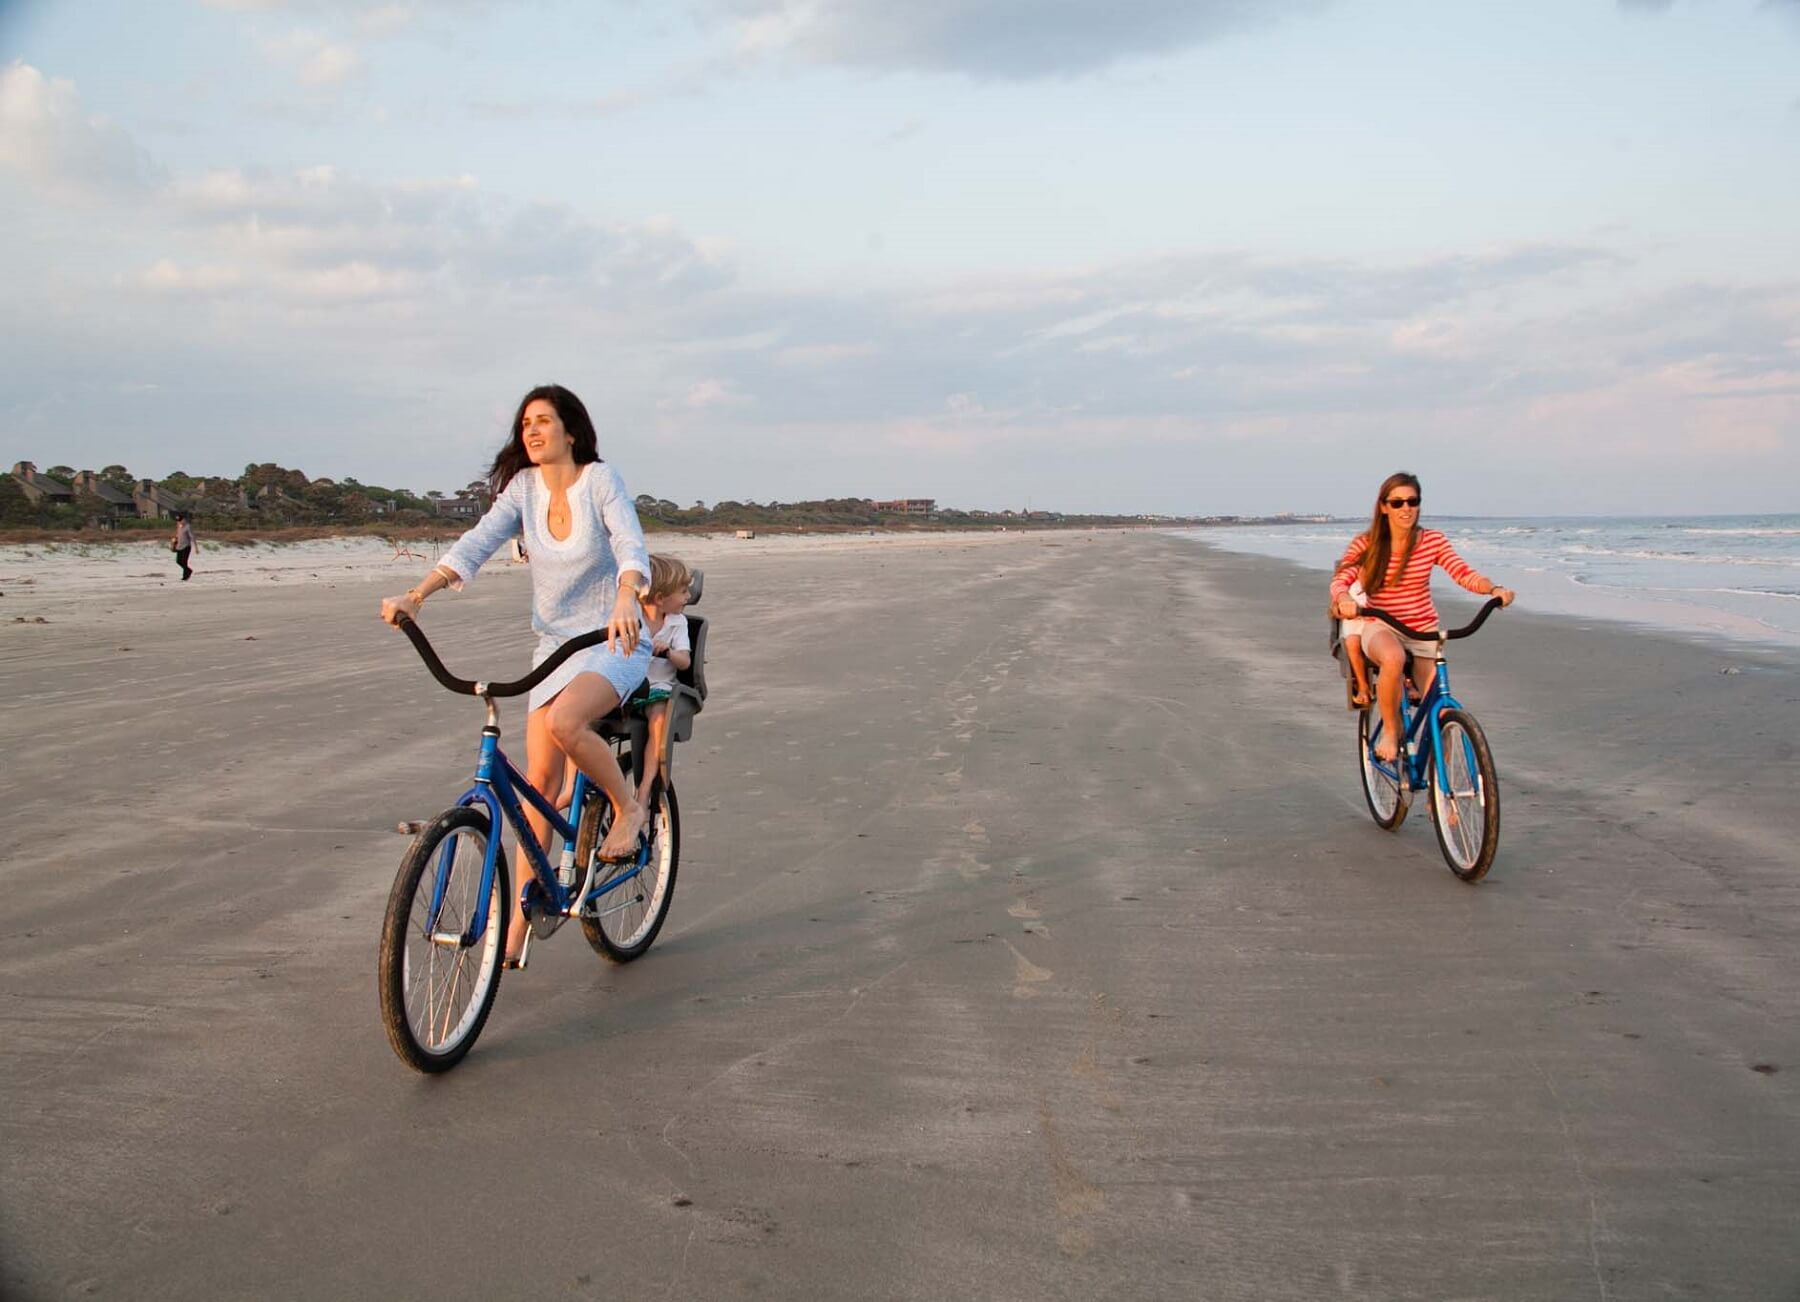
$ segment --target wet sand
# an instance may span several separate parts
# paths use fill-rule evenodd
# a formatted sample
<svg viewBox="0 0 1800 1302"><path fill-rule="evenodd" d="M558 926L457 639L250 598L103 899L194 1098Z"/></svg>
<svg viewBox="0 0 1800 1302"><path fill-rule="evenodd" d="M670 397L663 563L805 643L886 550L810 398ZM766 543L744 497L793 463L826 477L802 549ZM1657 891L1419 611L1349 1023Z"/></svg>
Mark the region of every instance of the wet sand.
<svg viewBox="0 0 1800 1302"><path fill-rule="evenodd" d="M0 1297L190 1297L1773 1298L1800 1294L1800 888L1795 887L1800 667L1792 653L1710 645L1511 611L1453 654L1456 688L1485 724L1500 766L1505 815L1497 867L1475 888L1445 870L1422 809L1390 836L1364 814L1314 574L1157 534L684 545L707 565L712 700L677 760L684 852L670 923L647 959L615 969L565 929L508 978L477 1050L446 1078L419 1078L392 1056L378 1022L373 967L381 911L402 849L394 821L430 816L467 784L480 710L439 690L373 609L384 582L210 580L62 596L7 593L0 631L9 798L0 882ZM526 661L527 576L504 569L429 607L428 627L454 670L503 677Z"/></svg>

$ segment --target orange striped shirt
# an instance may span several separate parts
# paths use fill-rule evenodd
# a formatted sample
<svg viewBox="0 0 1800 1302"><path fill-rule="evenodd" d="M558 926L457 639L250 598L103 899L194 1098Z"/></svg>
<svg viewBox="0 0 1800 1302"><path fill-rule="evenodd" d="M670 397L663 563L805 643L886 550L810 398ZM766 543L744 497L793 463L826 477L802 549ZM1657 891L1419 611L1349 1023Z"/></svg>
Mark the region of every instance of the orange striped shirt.
<svg viewBox="0 0 1800 1302"><path fill-rule="evenodd" d="M1369 608L1381 610L1420 632L1437 629L1439 616L1429 593L1432 570L1440 565L1455 583L1479 594L1490 582L1455 552L1445 535L1432 529L1419 529L1416 545L1402 574L1397 553L1390 560L1385 584L1369 598ZM1339 562L1329 590L1333 602L1346 594L1352 582L1358 579L1361 561L1370 544L1366 533L1352 540Z"/></svg>

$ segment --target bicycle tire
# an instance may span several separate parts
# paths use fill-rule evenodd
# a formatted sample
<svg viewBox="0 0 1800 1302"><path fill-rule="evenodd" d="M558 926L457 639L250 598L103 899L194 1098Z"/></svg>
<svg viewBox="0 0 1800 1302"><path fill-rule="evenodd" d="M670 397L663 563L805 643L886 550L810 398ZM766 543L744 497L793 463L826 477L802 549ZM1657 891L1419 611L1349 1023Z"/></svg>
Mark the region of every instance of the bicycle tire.
<svg viewBox="0 0 1800 1302"><path fill-rule="evenodd" d="M468 948L454 948L431 939L425 930L441 852L449 849L448 872L436 932L440 936L467 926L479 897L480 877L492 828L486 811L461 806L441 814L412 843L398 870L384 917L378 964L381 1015L392 1048L406 1064L426 1074L445 1071L459 1063L479 1036L497 995L510 909L504 863L498 866L491 889L486 934ZM416 981L414 967L423 968Z"/></svg>
<svg viewBox="0 0 1800 1302"><path fill-rule="evenodd" d="M610 961L623 964L642 956L654 942L666 918L671 903L679 863L680 841L679 805L673 787L658 780L652 799L650 857L639 876L594 901L593 905L581 911L582 929L591 946ZM612 814L609 804L596 811L602 837ZM601 871L616 870L616 865L601 865Z"/></svg>
<svg viewBox="0 0 1800 1302"><path fill-rule="evenodd" d="M1464 882L1477 882L1487 874L1496 855L1500 826L1500 796L1496 772L1489 747L1479 723L1464 709L1445 709L1438 717L1443 766L1449 777L1450 792L1443 791L1435 756L1430 768L1429 785L1434 827L1442 854L1453 873ZM1470 826L1478 816L1480 826Z"/></svg>
<svg viewBox="0 0 1800 1302"><path fill-rule="evenodd" d="M1405 778L1405 756L1403 748L1394 765L1398 777L1390 778L1378 769L1371 749L1371 736L1380 715L1373 705L1358 711L1357 738L1358 769L1366 804L1372 818L1378 826L1388 831L1397 830L1404 821L1410 805L1410 787Z"/></svg>

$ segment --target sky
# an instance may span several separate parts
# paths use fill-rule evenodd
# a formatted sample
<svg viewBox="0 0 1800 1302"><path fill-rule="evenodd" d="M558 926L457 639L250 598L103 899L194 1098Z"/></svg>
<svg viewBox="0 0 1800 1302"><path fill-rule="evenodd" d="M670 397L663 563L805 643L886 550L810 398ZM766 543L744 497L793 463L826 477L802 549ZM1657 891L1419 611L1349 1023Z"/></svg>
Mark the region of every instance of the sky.
<svg viewBox="0 0 1800 1302"><path fill-rule="evenodd" d="M456 488L484 472L525 389L554 380L581 394L630 490L679 501L928 496L950 506L1138 513L1366 512L1384 475L1409 468L1447 515L1800 512L1800 0L244 0L0 0L0 459L230 475L257 461L415 490Z"/></svg>

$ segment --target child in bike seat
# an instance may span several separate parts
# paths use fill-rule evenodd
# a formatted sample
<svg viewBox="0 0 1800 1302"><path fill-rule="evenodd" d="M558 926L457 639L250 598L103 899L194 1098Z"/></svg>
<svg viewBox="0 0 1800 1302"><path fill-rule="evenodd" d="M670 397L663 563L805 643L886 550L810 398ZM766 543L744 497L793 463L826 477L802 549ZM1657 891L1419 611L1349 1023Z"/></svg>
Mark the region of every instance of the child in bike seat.
<svg viewBox="0 0 1800 1302"><path fill-rule="evenodd" d="M1371 701L1366 659L1361 645L1366 619L1359 617L1340 620L1340 635L1351 677L1351 708L1358 709L1366 707ZM1368 597L1361 580L1352 583L1346 594L1360 610L1368 605Z"/></svg>
<svg viewBox="0 0 1800 1302"><path fill-rule="evenodd" d="M683 612L689 602L692 578L688 565L676 557L652 553L648 596L644 603L645 621L651 635L652 657L647 674L648 691L643 708L649 727L648 746L653 762L646 762L638 794L641 801L649 801L652 783L657 778L666 743L670 700L679 672L691 668L692 660L687 618Z"/></svg>

